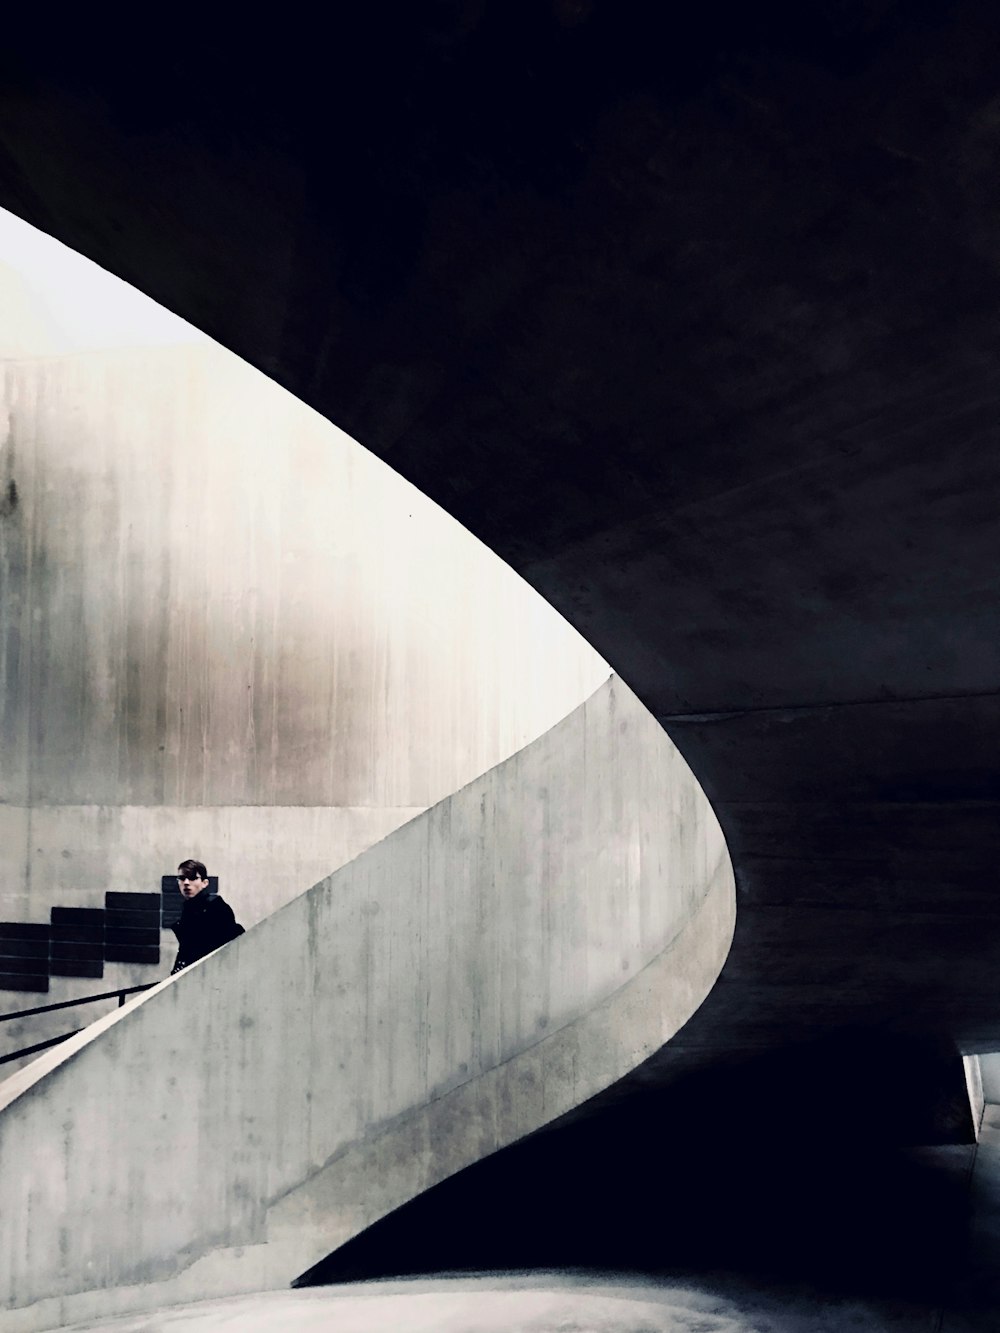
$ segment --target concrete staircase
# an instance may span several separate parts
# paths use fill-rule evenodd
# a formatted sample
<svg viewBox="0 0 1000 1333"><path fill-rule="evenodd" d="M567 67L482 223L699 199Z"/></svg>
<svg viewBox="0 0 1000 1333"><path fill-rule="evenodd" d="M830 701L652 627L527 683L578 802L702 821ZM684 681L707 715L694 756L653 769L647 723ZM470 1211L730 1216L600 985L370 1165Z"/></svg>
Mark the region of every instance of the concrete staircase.
<svg viewBox="0 0 1000 1333"><path fill-rule="evenodd" d="M76 1319L289 1284L345 1241L438 1181L546 1124L615 1082L670 1039L707 996L727 956L734 924L735 892L731 865L718 822L675 746L631 693L615 678L539 740L406 825L220 951L45 1054L0 1087L0 1285L5 1333L24 1333Z"/></svg>

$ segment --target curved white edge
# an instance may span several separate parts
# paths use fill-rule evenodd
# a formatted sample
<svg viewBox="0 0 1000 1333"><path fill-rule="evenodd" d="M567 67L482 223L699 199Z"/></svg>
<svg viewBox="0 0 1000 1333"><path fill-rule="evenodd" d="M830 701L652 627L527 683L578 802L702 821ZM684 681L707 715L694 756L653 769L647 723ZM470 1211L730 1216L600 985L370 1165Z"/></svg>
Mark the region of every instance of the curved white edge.
<svg viewBox="0 0 1000 1333"><path fill-rule="evenodd" d="M78 1319L287 1283L372 1222L454 1172L560 1116L623 1076L671 1037L703 1002L728 955L736 912L733 872L718 822L678 751L630 691L613 678L585 704L522 752L415 819L219 953L143 995L15 1076L0 1105L0 1291L6 1294L5 1331L23 1333Z"/></svg>
<svg viewBox="0 0 1000 1333"><path fill-rule="evenodd" d="M735 924L735 897L724 865L696 914L669 946L629 982L591 1012L475 1080L402 1117L375 1136L353 1144L303 1186L276 1202L268 1213L268 1238L309 1257L306 1269L386 1215L443 1180L566 1113L620 1079L669 1041L707 997L728 955Z"/></svg>

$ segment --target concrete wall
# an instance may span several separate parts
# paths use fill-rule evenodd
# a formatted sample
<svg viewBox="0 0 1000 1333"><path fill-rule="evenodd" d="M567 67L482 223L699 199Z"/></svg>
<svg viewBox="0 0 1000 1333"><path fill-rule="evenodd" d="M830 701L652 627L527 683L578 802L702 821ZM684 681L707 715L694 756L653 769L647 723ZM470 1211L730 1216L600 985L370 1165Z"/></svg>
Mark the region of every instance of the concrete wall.
<svg viewBox="0 0 1000 1333"><path fill-rule="evenodd" d="M735 884L719 826L688 768L657 723L619 682L614 681L534 744L403 827L227 947L19 1072L0 1089L0 1290L8 1304L5 1330L37 1329L72 1318L288 1281L377 1217L456 1170L552 1119L628 1071L671 1036L701 1003L726 958L733 926Z"/></svg>
<svg viewBox="0 0 1000 1333"><path fill-rule="evenodd" d="M990 1052L979 1055L978 1059L983 1100L987 1103L1000 1106L1000 1053Z"/></svg>
<svg viewBox="0 0 1000 1333"><path fill-rule="evenodd" d="M99 886L106 866L112 886L154 886L158 866L168 873L178 860L177 846L218 849L214 863L224 865L226 892L247 926L265 917L275 901L285 901L300 886L310 886L421 811L396 808L254 806L210 808L56 806L26 811L0 807L0 865L5 866L19 844L3 835L17 820L32 827L34 856L40 859L51 849L44 879L37 870L22 915L24 919L45 919L45 898L64 904L101 905L101 890L81 891L80 883ZM103 980L52 977L48 994L0 992L0 1011L13 1012L63 1000L154 982L167 975L177 952L177 940L170 930L162 930L160 966L106 962ZM97 1019L118 1006L114 998L79 1008L0 1023L0 1055L22 1049ZM0 1065L0 1081L30 1061L30 1056ZM23 864L15 859L9 880L15 879Z"/></svg>
<svg viewBox="0 0 1000 1333"><path fill-rule="evenodd" d="M0 365L0 921L45 921L51 905L101 906L105 889L153 891L184 855L204 858L244 924L252 924L417 813L499 762L570 711L608 675L604 663L532 590L449 517L346 436L233 355L211 344L23 356ZM173 955L160 968L107 965L108 985L136 984L162 976ZM49 1001L102 987L53 978ZM23 292L0 319L35 309ZM25 997L0 991L0 1009L24 1008ZM16 1036L18 1045L49 1034L36 1023ZM27 320L26 335L47 350L49 341ZM0 1028L1 1052L16 1035Z"/></svg>

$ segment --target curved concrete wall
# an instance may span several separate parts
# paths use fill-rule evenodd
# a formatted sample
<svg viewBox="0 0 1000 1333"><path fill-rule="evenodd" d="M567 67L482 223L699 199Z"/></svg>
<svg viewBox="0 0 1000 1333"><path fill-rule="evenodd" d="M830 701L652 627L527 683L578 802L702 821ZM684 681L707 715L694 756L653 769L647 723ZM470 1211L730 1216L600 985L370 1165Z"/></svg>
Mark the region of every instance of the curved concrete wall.
<svg viewBox="0 0 1000 1333"><path fill-rule="evenodd" d="M71 1318L289 1281L363 1227L440 1179L554 1118L627 1072L672 1035L700 1004L719 972L732 940L734 881L721 831L700 789L670 740L629 691L614 680L543 738L397 831L221 951L36 1062L0 1087L0 1290L8 1301L5 1329L36 1329Z"/></svg>
<svg viewBox="0 0 1000 1333"><path fill-rule="evenodd" d="M5 483L15 483L18 501L3 514L5 603L2 797L5 801L72 805L426 807L520 748L586 698L608 672L599 658L533 590L446 514L336 428L221 347L196 347L93 354L6 364L0 374L7 432L2 451Z"/></svg>
<svg viewBox="0 0 1000 1333"><path fill-rule="evenodd" d="M47 921L50 905L102 907L105 889L152 892L185 854L202 856L245 925L251 925L427 807L525 745L578 705L609 673L600 658L528 585L442 511L336 428L225 350L206 344L37 356L0 365L0 921ZM160 969L113 964L105 972L111 986L157 980L174 957L170 947ZM50 1035L45 1023L0 1030L6 1050ZM103 988L62 978L52 982L50 1001ZM23 996L0 990L0 1009L25 1008Z"/></svg>

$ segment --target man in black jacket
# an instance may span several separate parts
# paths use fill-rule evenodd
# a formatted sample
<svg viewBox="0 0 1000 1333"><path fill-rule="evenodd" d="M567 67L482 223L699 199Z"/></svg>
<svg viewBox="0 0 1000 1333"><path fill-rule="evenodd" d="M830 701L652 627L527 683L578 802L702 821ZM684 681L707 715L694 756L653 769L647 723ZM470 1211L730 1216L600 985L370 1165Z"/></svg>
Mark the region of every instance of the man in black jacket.
<svg viewBox="0 0 1000 1333"><path fill-rule="evenodd" d="M205 864L188 858L179 865L177 878L181 894L185 900L179 920L172 928L177 936L179 944L178 954L172 970L171 976L245 932L236 921L231 907L216 893L209 893L209 882Z"/></svg>

